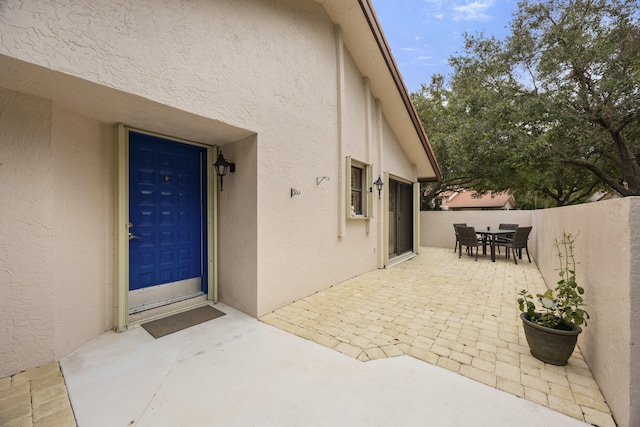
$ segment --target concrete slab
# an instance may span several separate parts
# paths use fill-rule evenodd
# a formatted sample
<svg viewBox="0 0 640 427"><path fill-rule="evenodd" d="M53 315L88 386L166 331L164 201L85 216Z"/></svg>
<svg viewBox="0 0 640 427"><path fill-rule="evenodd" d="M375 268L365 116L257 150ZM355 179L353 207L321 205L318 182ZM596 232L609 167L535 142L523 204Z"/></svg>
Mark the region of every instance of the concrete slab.
<svg viewBox="0 0 640 427"><path fill-rule="evenodd" d="M156 340L140 327L123 333L108 332L63 359L61 365L78 425L82 427L119 426L333 426L513 426L583 426L587 424L544 407L408 356L379 359L363 362L263 323L222 304L216 304L217 308L228 315Z"/></svg>

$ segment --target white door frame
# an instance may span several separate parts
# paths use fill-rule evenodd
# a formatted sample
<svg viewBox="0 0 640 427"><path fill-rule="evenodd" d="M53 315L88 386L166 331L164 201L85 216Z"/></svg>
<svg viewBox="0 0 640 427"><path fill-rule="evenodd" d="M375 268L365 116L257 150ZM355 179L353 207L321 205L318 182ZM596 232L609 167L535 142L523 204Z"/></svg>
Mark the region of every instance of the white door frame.
<svg viewBox="0 0 640 427"><path fill-rule="evenodd" d="M215 219L217 215L217 188L218 184L213 166L213 161L217 156L217 147L155 133L126 126L120 123L114 126L114 254L113 321L115 331L124 331L129 325L129 225L129 130L187 144L195 145L205 148L207 153L207 240L208 258L206 263L208 268L207 299L214 302L218 302L217 251L217 225Z"/></svg>
<svg viewBox="0 0 640 427"><path fill-rule="evenodd" d="M383 181L387 189L384 193L383 201L384 223L384 258L383 260L385 268L391 267L414 257L418 254L419 250L420 235L419 233L420 225L419 221L420 215L420 183L416 182L385 172ZM413 208L413 234L412 251L403 254L390 259L389 254L390 223L389 200L389 191L391 180L398 181L412 186Z"/></svg>

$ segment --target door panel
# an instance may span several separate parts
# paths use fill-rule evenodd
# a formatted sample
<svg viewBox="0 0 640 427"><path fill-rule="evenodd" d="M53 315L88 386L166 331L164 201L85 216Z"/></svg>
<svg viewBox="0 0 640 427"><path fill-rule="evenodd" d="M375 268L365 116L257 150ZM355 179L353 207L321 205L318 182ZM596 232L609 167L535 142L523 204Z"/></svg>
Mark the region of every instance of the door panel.
<svg viewBox="0 0 640 427"><path fill-rule="evenodd" d="M142 299L166 299L168 294L205 291L205 220L206 170L204 166L206 152L204 148L130 131L129 136L129 221L130 225L129 264L129 290L137 292L130 302L130 307L141 303L138 294L148 295ZM162 285L162 292L139 291ZM147 301L143 304L149 304L159 301Z"/></svg>
<svg viewBox="0 0 640 427"><path fill-rule="evenodd" d="M400 254L408 252L413 250L413 213L413 201L412 186L398 181L398 204L397 208L398 216L398 230L397 234L398 238L397 247L397 253Z"/></svg>
<svg viewBox="0 0 640 427"><path fill-rule="evenodd" d="M412 185L390 179L389 182L389 257L392 258L413 250L413 230L414 218Z"/></svg>
<svg viewBox="0 0 640 427"><path fill-rule="evenodd" d="M398 229L397 224L397 190L396 181L389 179L389 204L388 202L389 209L389 224L388 228L389 232L389 242L388 249L390 257L397 255L397 233Z"/></svg>

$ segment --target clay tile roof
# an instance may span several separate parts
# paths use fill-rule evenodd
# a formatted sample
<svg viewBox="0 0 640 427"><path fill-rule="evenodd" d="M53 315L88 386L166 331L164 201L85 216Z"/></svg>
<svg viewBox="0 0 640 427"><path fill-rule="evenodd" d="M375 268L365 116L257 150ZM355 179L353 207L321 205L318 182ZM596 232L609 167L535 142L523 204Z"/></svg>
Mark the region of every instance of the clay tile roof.
<svg viewBox="0 0 640 427"><path fill-rule="evenodd" d="M450 200L443 203L443 207L454 208L502 208L509 200L512 196L507 193L489 193L479 196L475 192L467 191L459 193Z"/></svg>

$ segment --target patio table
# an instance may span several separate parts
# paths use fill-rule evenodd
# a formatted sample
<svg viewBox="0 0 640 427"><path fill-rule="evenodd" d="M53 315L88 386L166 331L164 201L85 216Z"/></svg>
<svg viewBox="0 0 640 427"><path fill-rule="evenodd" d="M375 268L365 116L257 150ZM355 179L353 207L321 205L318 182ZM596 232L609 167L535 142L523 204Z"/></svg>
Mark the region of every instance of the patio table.
<svg viewBox="0 0 640 427"><path fill-rule="evenodd" d="M476 234L477 234L483 237L483 239L488 239L489 241L491 258L492 262L495 262L495 256L496 236L505 236L513 234L515 232L512 230L490 230L476 229ZM486 254L486 245L483 244L483 255Z"/></svg>

